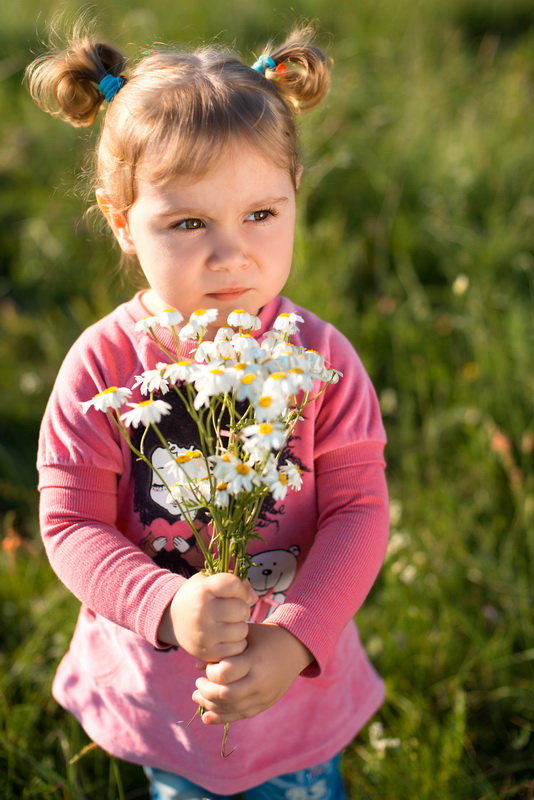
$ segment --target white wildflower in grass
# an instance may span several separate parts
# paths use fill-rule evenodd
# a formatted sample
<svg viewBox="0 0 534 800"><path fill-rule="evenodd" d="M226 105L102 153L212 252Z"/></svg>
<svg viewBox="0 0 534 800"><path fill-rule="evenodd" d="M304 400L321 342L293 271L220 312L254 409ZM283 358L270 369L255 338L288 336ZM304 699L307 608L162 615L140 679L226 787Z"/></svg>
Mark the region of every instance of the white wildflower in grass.
<svg viewBox="0 0 534 800"><path fill-rule="evenodd" d="M303 323L304 319L299 315L293 312L288 313L281 313L276 319L273 326L274 330L282 332L287 335L292 335L298 332L299 329L296 323L298 322Z"/></svg>
<svg viewBox="0 0 534 800"><path fill-rule="evenodd" d="M274 450L281 450L286 440L286 429L285 425L278 423L263 422L259 424L255 424L245 427L242 432L243 446L244 450L249 453L254 462L260 461L270 452Z"/></svg>
<svg viewBox="0 0 534 800"><path fill-rule="evenodd" d="M464 274L459 274L455 279L452 284L452 289L453 293L457 296L461 296L465 294L468 289L470 284L469 277Z"/></svg>
<svg viewBox="0 0 534 800"><path fill-rule="evenodd" d="M230 392L235 384L235 379L232 372L221 367L209 365L201 365L194 379L194 385L197 392L194 402L194 408L198 410L203 406L208 406L210 401L211 397Z"/></svg>
<svg viewBox="0 0 534 800"><path fill-rule="evenodd" d="M170 404L162 400L147 400L136 404L127 403L131 410L126 412L120 416L121 421L127 426L131 426L136 428L140 425L147 426L151 424L158 424L163 416L167 415L171 412L172 408Z"/></svg>
<svg viewBox="0 0 534 800"><path fill-rule="evenodd" d="M142 394L145 395L158 391L164 394L168 392L169 388L169 384L167 380L164 376L164 367L144 371L140 376L136 376L135 380L133 384L133 388L139 387Z"/></svg>
<svg viewBox="0 0 534 800"><path fill-rule="evenodd" d="M145 332L149 332L158 325L159 321L157 316L147 316L136 322L134 327L136 331Z"/></svg>
<svg viewBox="0 0 534 800"><path fill-rule="evenodd" d="M175 326L180 324L184 318L181 312L174 308L167 308L160 312L158 316L158 321L160 326L167 328L171 328Z"/></svg>
<svg viewBox="0 0 534 800"><path fill-rule="evenodd" d="M88 401L80 403L85 414L91 407L99 411L106 411L109 409L119 409L131 395L132 391L128 388L120 387L110 387L95 395Z"/></svg>
<svg viewBox="0 0 534 800"><path fill-rule="evenodd" d="M245 330L258 330L261 326L261 320L256 316L247 312L241 308L233 311L229 314L227 319L228 325Z"/></svg>
<svg viewBox="0 0 534 800"><path fill-rule="evenodd" d="M387 749L390 748L395 749L400 746L400 738L388 738L383 736L384 732L383 725L379 722L373 722L369 728L369 740L371 745L379 757L383 758Z"/></svg>

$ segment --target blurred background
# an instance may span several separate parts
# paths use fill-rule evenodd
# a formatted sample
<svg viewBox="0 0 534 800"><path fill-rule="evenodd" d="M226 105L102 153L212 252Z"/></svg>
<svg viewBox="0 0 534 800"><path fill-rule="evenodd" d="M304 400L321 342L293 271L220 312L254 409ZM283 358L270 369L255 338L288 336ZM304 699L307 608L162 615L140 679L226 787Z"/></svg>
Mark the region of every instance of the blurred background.
<svg viewBox="0 0 534 800"><path fill-rule="evenodd" d="M529 0L336 0L255 3L238 0L124 2L98 0L89 7L103 34L136 59L139 49L156 41L196 45L215 39L235 47L251 64L269 38L279 39L300 18L315 20L320 43L334 60L332 92L324 106L301 119L304 174L293 275L285 293L335 323L355 344L377 388L387 429L392 532L385 568L357 620L373 661L387 682L388 699L380 713L347 750L344 767L351 798L378 800L448 800L534 797L532 661L534 655L528 581L533 557L533 335L532 318L534 199L532 172L534 14ZM42 50L49 22L61 10L73 21L88 7L69 0L19 0L0 7L0 642L0 797L93 799L146 798L142 772L104 755L50 698L50 684L56 663L68 645L78 605L50 571L38 535L35 456L39 422L59 364L78 333L135 291L118 269L119 256L109 237L84 214L92 201L82 174L98 130L76 130L34 108L22 83L24 67Z"/></svg>

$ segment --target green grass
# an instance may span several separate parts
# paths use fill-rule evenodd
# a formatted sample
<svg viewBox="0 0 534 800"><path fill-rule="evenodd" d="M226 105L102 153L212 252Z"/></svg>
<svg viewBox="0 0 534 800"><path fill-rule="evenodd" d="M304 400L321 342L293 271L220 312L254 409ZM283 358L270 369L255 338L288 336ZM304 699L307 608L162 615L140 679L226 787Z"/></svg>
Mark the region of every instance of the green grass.
<svg viewBox="0 0 534 800"><path fill-rule="evenodd" d="M533 561L532 297L534 196L531 172L533 18L526 0L458 0L397 3L392 0L350 0L255 4L235 0L183 5L156 0L146 9L121 2L93 4L109 36L125 43L130 53L153 40L204 41L217 36L253 58L267 38L280 35L297 16L315 17L336 66L329 102L301 122L306 173L302 187L294 272L287 293L338 325L355 343L377 387L389 436L388 461L394 520L389 558L358 620L372 659L387 682L388 698L375 720L382 729L367 727L347 750L344 767L353 800L460 800L534 797L532 663L534 655L529 584ZM0 9L0 105L4 130L0 147L0 322L0 510L3 520L0 560L0 797L92 800L145 797L143 773L92 748L70 765L89 743L79 726L49 698L55 665L67 646L78 606L51 572L38 539L34 460L39 421L61 358L79 331L132 292L116 271L117 252L84 221L85 200L72 191L93 132L81 134L35 110L21 86L22 71L58 2L23 0ZM75 15L79 4L64 3Z"/></svg>

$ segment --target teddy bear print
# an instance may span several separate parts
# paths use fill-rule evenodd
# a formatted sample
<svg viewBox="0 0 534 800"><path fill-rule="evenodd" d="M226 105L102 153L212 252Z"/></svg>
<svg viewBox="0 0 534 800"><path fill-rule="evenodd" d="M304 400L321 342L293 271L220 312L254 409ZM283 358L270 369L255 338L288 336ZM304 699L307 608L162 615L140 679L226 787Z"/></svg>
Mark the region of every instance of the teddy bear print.
<svg viewBox="0 0 534 800"><path fill-rule="evenodd" d="M257 604L251 620L256 622L261 614L260 610L262 606L268 605L268 610L265 618L271 615L277 606L285 602L286 594L296 574L298 563L297 559L300 553L300 546L294 545L285 550L281 549L261 552L252 556L252 564L248 573L248 579L260 599Z"/></svg>

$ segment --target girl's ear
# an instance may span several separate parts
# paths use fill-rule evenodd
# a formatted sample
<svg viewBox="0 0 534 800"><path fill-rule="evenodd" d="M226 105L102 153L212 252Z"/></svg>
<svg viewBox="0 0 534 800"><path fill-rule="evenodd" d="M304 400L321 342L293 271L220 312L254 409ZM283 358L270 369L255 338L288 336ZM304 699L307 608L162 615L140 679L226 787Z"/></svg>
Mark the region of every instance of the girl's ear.
<svg viewBox="0 0 534 800"><path fill-rule="evenodd" d="M127 219L125 215L114 208L102 189L96 189L96 196L98 205L108 222L121 248L126 254L135 255L136 249L130 233Z"/></svg>

